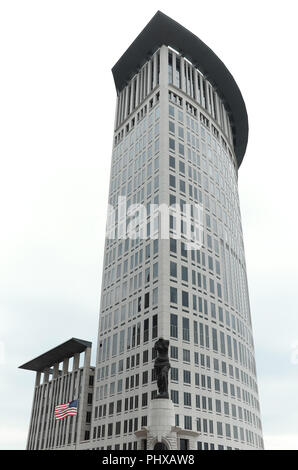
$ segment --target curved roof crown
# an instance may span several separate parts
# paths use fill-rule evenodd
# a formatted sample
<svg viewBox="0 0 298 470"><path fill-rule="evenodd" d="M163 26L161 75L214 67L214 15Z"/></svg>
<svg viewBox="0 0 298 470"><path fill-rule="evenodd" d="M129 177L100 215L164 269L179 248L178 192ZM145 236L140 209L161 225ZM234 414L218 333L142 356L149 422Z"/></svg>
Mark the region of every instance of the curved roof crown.
<svg viewBox="0 0 298 470"><path fill-rule="evenodd" d="M178 51L203 73L208 80L216 89L224 103L230 118L233 134L234 148L239 168L243 159L247 145L248 135L248 120L246 108L242 95L233 77L227 68L211 49L195 35L175 21L163 13L158 11L117 62L112 69L114 79L117 92L121 91L140 68L157 49L163 45L170 46Z"/></svg>

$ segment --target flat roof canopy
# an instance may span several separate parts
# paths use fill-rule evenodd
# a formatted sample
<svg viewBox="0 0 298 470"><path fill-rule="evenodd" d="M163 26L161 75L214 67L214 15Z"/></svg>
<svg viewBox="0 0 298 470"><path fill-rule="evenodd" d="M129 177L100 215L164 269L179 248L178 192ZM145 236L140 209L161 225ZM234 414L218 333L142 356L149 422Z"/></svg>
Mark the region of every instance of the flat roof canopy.
<svg viewBox="0 0 298 470"><path fill-rule="evenodd" d="M117 92L121 91L142 66L157 49L163 45L169 46L178 51L203 73L208 80L216 89L218 93L223 100L226 108L229 113L232 126L234 143L234 148L239 168L243 159L247 145L248 135L248 118L245 104L240 91L233 77L227 68L211 49L195 35L175 21L163 13L158 11L147 25L137 37L118 61L112 69L114 79Z"/></svg>
<svg viewBox="0 0 298 470"><path fill-rule="evenodd" d="M40 371L41 372L57 363L62 361L66 358L74 357L74 354L83 352L86 348L90 348L92 345L92 343L84 340L75 338L71 338L71 339L52 349L30 361L18 367L21 369L36 371Z"/></svg>

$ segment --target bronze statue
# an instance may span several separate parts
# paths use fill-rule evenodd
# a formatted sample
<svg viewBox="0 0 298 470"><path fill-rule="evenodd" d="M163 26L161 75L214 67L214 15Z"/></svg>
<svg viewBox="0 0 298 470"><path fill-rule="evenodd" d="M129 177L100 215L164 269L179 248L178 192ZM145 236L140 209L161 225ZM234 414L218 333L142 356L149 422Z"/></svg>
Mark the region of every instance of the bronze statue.
<svg viewBox="0 0 298 470"><path fill-rule="evenodd" d="M158 351L158 355L155 360L154 365L154 369L156 373L158 390L158 394L156 398L169 398L168 387L168 373L170 368L170 364L168 355L169 341L162 338L159 338L154 347Z"/></svg>

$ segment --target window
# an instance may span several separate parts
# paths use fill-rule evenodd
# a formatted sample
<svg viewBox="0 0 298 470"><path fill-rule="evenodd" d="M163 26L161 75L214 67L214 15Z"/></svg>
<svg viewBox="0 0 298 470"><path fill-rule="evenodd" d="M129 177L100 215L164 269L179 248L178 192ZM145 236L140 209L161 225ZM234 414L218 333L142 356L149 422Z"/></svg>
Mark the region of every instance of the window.
<svg viewBox="0 0 298 470"><path fill-rule="evenodd" d="M190 340L189 329L189 319L185 317L184 316L182 320L183 334L183 339L184 341L188 341Z"/></svg>
<svg viewBox="0 0 298 470"><path fill-rule="evenodd" d="M177 288L171 287L170 288L170 302L173 303L177 304Z"/></svg>
<svg viewBox="0 0 298 470"><path fill-rule="evenodd" d="M184 266L182 266L181 269L181 275L182 281L188 282L188 268Z"/></svg>
<svg viewBox="0 0 298 470"><path fill-rule="evenodd" d="M185 181L180 179L179 182L179 188L180 192L186 193L184 192L186 192L185 190L186 186L185 185Z"/></svg>
<svg viewBox="0 0 298 470"><path fill-rule="evenodd" d="M149 357L148 353L148 350L144 350L146 351L143 351L143 364L148 363L148 355Z"/></svg>
<svg viewBox="0 0 298 470"><path fill-rule="evenodd" d="M152 317L152 339L156 338L158 335L158 318L157 314Z"/></svg>
<svg viewBox="0 0 298 470"><path fill-rule="evenodd" d="M177 315L173 314L171 314L170 317L170 336L174 338L178 338L178 319ZM177 359L178 357L178 350L177 352Z"/></svg>
<svg viewBox="0 0 298 470"><path fill-rule="evenodd" d="M177 359L178 361L178 347L174 346L171 346L170 349L170 357L174 359Z"/></svg>
<svg viewBox="0 0 298 470"><path fill-rule="evenodd" d="M170 276L177 278L177 263L171 261L170 264Z"/></svg>
<svg viewBox="0 0 298 470"><path fill-rule="evenodd" d="M183 306L188 308L189 306L189 297L188 292L184 291L182 291L182 306Z"/></svg>
<svg viewBox="0 0 298 470"><path fill-rule="evenodd" d="M119 353L122 353L124 350L124 344L125 330L122 330L120 333L119 351Z"/></svg>
<svg viewBox="0 0 298 470"><path fill-rule="evenodd" d="M178 382L178 369L173 367L172 366L170 370L171 372L171 380L177 382Z"/></svg>
<svg viewBox="0 0 298 470"><path fill-rule="evenodd" d="M175 176L170 174L169 177L169 186L173 188L176 188L176 180Z"/></svg>
<svg viewBox="0 0 298 470"><path fill-rule="evenodd" d="M158 276L158 263L155 263L153 266L153 279L156 279Z"/></svg>
<svg viewBox="0 0 298 470"><path fill-rule="evenodd" d="M119 421L120 422L116 422L115 430L115 434L118 435L120 435L121 429L121 422Z"/></svg>
<svg viewBox="0 0 298 470"><path fill-rule="evenodd" d="M178 147L179 149L179 154L183 156L184 156L184 145L181 143L180 142Z"/></svg>
<svg viewBox="0 0 298 470"><path fill-rule="evenodd" d="M170 242L170 251L173 253L177 253L177 241L176 239L172 239L171 237Z"/></svg>
<svg viewBox="0 0 298 470"><path fill-rule="evenodd" d="M184 392L184 406L191 406L191 393L188 392Z"/></svg>
<svg viewBox="0 0 298 470"><path fill-rule="evenodd" d="M108 426L108 436L112 436L113 432L113 423L109 423Z"/></svg>
<svg viewBox="0 0 298 470"><path fill-rule="evenodd" d="M213 350L217 352L218 350L217 332L217 330L213 328L212 329L212 338Z"/></svg>
<svg viewBox="0 0 298 470"><path fill-rule="evenodd" d="M149 319L145 319L144 322L144 330L143 337L144 343L148 341L149 339Z"/></svg>
<svg viewBox="0 0 298 470"><path fill-rule="evenodd" d="M143 374L142 384L144 385L148 383L148 371L144 371Z"/></svg>
<svg viewBox="0 0 298 470"><path fill-rule="evenodd" d="M174 404L179 404L179 392L176 390L171 390L171 399Z"/></svg>
<svg viewBox="0 0 298 470"><path fill-rule="evenodd" d="M147 416L142 416L141 421L141 426L143 427L147 426Z"/></svg>
<svg viewBox="0 0 298 470"><path fill-rule="evenodd" d="M146 294L145 292L144 301L144 306L145 310L147 308L149 308L150 301L149 296L149 292L147 292Z"/></svg>
<svg viewBox="0 0 298 470"><path fill-rule="evenodd" d="M184 416L184 428L188 430L192 430L192 417L190 416Z"/></svg>
<svg viewBox="0 0 298 470"><path fill-rule="evenodd" d="M158 287L157 287L153 289L152 296L152 302L153 306L157 305L158 301Z"/></svg>
<svg viewBox="0 0 298 470"><path fill-rule="evenodd" d="M147 393L143 393L142 396L142 407L147 406L148 402L148 395Z"/></svg>
<svg viewBox="0 0 298 470"><path fill-rule="evenodd" d="M185 163L181 161L179 161L179 172L183 174L184 176L185 172Z"/></svg>
<svg viewBox="0 0 298 470"><path fill-rule="evenodd" d="M187 370L183 370L183 380L185 384L191 384L191 372Z"/></svg>
<svg viewBox="0 0 298 470"><path fill-rule="evenodd" d="M118 400L117 402L116 411L117 413L121 413L122 405L122 400Z"/></svg>
<svg viewBox="0 0 298 470"><path fill-rule="evenodd" d="M186 362L190 363L190 351L185 349L183 349L183 361Z"/></svg>
<svg viewBox="0 0 298 470"><path fill-rule="evenodd" d="M175 140L173 138L169 138L169 146L170 150L176 151L175 150Z"/></svg>
<svg viewBox="0 0 298 470"><path fill-rule="evenodd" d="M112 356L115 356L117 353L117 347L118 335L117 333L113 335L112 346Z"/></svg>

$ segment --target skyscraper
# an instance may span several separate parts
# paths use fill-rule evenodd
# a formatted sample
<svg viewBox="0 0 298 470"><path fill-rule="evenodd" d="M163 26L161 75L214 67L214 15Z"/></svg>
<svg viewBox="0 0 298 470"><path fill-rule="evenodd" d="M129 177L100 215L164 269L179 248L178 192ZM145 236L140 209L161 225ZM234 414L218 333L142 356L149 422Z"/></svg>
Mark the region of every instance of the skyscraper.
<svg viewBox="0 0 298 470"><path fill-rule="evenodd" d="M238 173L247 145L248 127L246 108L237 84L223 63L200 39L161 12L157 13L112 69L117 92L117 101L109 196L110 211L105 248L91 434L91 448L106 449L141 448L135 433L148 425L148 406L156 395L156 377L153 369L154 345L159 337L168 339L171 365L169 383L170 397L174 405L176 426L196 436L196 449L236 449L263 448L255 359L237 183ZM190 246L187 234L187 207L190 207L189 218L191 229L196 232L195 208L199 208L202 245ZM168 234L162 233L162 208L176 206L182 212L168 211ZM184 440L177 447L187 447Z"/></svg>
<svg viewBox="0 0 298 470"><path fill-rule="evenodd" d="M117 100L109 195L109 206L103 270L96 367L90 366L91 342L74 338L26 363L20 368L37 371L28 445L28 449L143 449L161 445L173 449L263 449L263 444L253 339L238 191L238 171L245 153L248 135L248 122L245 104L235 80L220 59L197 37L161 12L157 13L112 69L117 92ZM160 337L169 345L169 399L158 400L155 362L156 354L155 345ZM79 401L78 416L55 422L54 407L73 400ZM167 420L169 425L164 439L160 430Z"/></svg>

